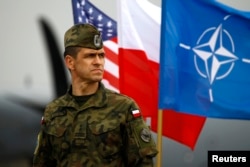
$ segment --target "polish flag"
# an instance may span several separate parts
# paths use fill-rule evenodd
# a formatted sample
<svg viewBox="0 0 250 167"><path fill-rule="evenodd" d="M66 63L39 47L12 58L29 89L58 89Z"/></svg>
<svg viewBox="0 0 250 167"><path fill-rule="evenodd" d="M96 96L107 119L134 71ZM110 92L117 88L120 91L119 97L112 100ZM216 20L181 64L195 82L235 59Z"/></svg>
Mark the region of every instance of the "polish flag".
<svg viewBox="0 0 250 167"><path fill-rule="evenodd" d="M139 110L133 110L132 113L133 117L136 118L141 116L141 114Z"/></svg>
<svg viewBox="0 0 250 167"><path fill-rule="evenodd" d="M118 27L119 61L119 86L120 92L133 98L137 102L141 109L142 115L151 126L152 131L157 132L158 95L159 86L158 85L159 80L160 34L161 10L162 9L146 0L122 0L118 2L118 19L117 23ZM173 139L183 144L188 146L192 149L194 149L196 142L206 120L204 117L195 116L176 112L171 110L165 110L163 113L163 135Z"/></svg>

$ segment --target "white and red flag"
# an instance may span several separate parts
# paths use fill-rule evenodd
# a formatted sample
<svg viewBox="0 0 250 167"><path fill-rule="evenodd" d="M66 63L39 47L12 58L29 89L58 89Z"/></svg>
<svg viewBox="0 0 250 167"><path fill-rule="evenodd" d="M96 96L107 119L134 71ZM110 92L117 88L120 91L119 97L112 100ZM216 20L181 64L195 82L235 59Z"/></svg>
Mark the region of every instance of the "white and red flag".
<svg viewBox="0 0 250 167"><path fill-rule="evenodd" d="M124 1L118 1L119 5L118 12L118 20L117 22L118 28L119 60L120 92L126 94L135 99L141 108L142 114L150 123L153 131L157 131L158 96L159 86L159 73L160 41L161 9L146 0L128 0ZM186 114L178 113L172 110L164 110L163 115L163 135L171 138L194 149L198 137L205 121L204 117L195 116Z"/></svg>

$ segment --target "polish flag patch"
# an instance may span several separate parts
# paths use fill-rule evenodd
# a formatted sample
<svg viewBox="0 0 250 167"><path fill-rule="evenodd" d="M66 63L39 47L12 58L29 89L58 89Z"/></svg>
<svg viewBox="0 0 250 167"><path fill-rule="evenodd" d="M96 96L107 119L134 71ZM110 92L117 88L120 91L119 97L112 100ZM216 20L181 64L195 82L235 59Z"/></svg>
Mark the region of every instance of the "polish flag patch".
<svg viewBox="0 0 250 167"><path fill-rule="evenodd" d="M141 114L139 110L133 110L132 113L133 117L136 118L141 116Z"/></svg>
<svg viewBox="0 0 250 167"><path fill-rule="evenodd" d="M42 126L43 125L45 124L45 120L43 116L42 117L40 122Z"/></svg>

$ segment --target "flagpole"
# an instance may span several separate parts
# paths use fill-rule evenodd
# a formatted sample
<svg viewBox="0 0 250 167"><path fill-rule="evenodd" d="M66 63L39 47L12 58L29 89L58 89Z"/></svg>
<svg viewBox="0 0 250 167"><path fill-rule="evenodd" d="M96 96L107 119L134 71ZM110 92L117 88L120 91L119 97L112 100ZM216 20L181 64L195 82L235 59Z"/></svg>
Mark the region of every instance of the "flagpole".
<svg viewBox="0 0 250 167"><path fill-rule="evenodd" d="M156 167L162 167L162 124L163 120L162 119L163 111L160 109L159 108L158 114L158 118L157 133L157 150L159 151L157 157L156 163Z"/></svg>

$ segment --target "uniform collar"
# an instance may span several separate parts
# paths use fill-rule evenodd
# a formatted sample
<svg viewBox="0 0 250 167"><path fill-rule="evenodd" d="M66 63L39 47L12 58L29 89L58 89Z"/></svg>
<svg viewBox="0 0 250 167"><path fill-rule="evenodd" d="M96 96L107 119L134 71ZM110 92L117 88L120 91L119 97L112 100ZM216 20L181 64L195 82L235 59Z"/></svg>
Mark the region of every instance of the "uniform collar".
<svg viewBox="0 0 250 167"><path fill-rule="evenodd" d="M105 106L107 103L106 89L102 83L100 82L99 81L99 86L97 92L93 94L83 106L80 106L81 111L82 110L91 107L97 107L97 108ZM72 84L63 98L63 101L65 101L61 103L61 107L71 107L76 108L77 106L79 107L77 103L71 94L72 90Z"/></svg>

